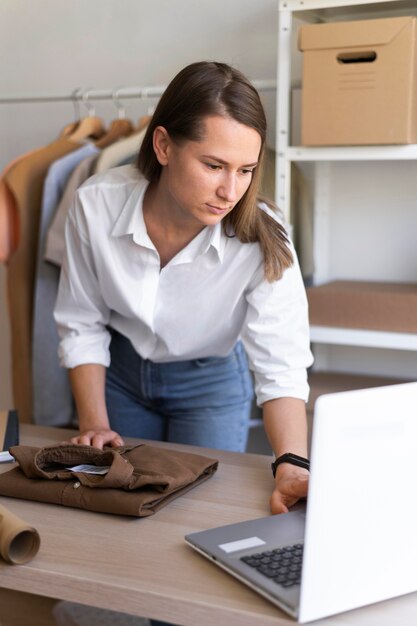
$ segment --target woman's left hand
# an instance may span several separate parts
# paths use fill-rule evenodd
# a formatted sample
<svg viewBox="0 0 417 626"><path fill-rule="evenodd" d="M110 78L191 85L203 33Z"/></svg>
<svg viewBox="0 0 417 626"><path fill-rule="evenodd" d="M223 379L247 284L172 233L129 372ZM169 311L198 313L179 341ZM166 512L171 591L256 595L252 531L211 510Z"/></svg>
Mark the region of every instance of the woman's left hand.
<svg viewBox="0 0 417 626"><path fill-rule="evenodd" d="M309 476L308 470L286 463L278 466L275 481L275 487L270 500L271 512L274 514L286 513L299 499L307 496Z"/></svg>

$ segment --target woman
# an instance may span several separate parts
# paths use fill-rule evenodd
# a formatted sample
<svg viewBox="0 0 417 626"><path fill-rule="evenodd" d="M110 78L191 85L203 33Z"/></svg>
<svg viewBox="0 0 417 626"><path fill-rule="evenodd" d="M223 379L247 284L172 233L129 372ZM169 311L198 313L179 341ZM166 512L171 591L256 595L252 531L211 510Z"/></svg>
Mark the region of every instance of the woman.
<svg viewBox="0 0 417 626"><path fill-rule="evenodd" d="M241 73L222 63L200 62L186 67L171 82L156 108L139 153L137 168L128 165L93 177L79 189L67 222L67 249L55 314L61 338L60 358L68 369L78 412L80 433L72 442L97 446L122 446L122 436L132 436L244 451L253 392L244 346L255 378L255 390L269 440L278 458L287 453L307 457L305 401L308 394L306 371L312 360L309 345L306 297L293 249L281 224L268 206L259 202L258 193L266 135L266 118L257 92ZM278 461L271 507L273 513L284 512L307 492L308 471L287 455Z"/></svg>

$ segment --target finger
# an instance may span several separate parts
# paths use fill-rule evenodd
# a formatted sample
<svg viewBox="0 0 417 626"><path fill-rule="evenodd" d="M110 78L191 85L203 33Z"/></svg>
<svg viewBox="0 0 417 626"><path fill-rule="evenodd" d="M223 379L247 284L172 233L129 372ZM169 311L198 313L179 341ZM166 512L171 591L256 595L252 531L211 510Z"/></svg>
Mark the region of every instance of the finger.
<svg viewBox="0 0 417 626"><path fill-rule="evenodd" d="M111 447L115 447L114 448L123 446L124 444L124 442L122 438L118 436L115 436L110 442Z"/></svg>
<svg viewBox="0 0 417 626"><path fill-rule="evenodd" d="M275 515L288 513L288 509L286 505L282 502L277 503L275 502L271 502L271 513Z"/></svg>
<svg viewBox="0 0 417 626"><path fill-rule="evenodd" d="M273 493L270 499L270 506L272 514L280 514L288 512L288 508L284 502L282 494L278 492L273 492Z"/></svg>
<svg viewBox="0 0 417 626"><path fill-rule="evenodd" d="M96 435L93 436L91 440L91 445L99 449L103 449L103 446L105 442L105 438L101 435L96 434Z"/></svg>
<svg viewBox="0 0 417 626"><path fill-rule="evenodd" d="M91 445L91 437L88 435L85 434L83 435L78 436L78 440L76 443L83 445Z"/></svg>

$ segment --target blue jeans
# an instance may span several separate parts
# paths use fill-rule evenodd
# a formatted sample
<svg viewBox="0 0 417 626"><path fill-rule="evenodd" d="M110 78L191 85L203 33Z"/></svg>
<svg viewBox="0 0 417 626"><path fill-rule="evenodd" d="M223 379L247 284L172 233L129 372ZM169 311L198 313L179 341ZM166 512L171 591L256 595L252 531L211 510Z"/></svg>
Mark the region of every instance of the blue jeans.
<svg viewBox="0 0 417 626"><path fill-rule="evenodd" d="M253 384L243 346L239 341L230 354L224 357L211 357L177 362L157 363L142 358L136 353L129 340L116 331L112 331L111 351L111 363L106 376L106 401L111 428L123 436L173 442L241 452L245 451L248 433L248 427L253 397Z"/></svg>

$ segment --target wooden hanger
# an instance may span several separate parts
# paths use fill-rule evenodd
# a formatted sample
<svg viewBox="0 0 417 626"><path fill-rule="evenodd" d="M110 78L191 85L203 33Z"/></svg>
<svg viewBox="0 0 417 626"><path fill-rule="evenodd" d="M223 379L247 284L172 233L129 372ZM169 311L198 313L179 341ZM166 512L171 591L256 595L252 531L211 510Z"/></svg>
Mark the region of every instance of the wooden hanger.
<svg viewBox="0 0 417 626"><path fill-rule="evenodd" d="M80 122L80 118L81 118L79 101L78 99L82 92L80 88L76 88L72 93L71 98L73 104L75 121L68 124L64 126L59 135L60 138L69 138L72 133L78 128Z"/></svg>
<svg viewBox="0 0 417 626"><path fill-rule="evenodd" d="M119 139L124 137L128 137L134 130L132 122L125 118L113 120L107 133L105 134L95 142L96 147L103 149L110 145Z"/></svg>
<svg viewBox="0 0 417 626"><path fill-rule="evenodd" d="M112 100L117 110L118 114L117 119L113 120L107 133L97 141L95 142L97 147L103 149L122 138L127 137L133 133L134 129L132 122L126 118L126 113L123 105L118 96L120 89L112 91Z"/></svg>
<svg viewBox="0 0 417 626"><path fill-rule="evenodd" d="M135 132L139 132L145 128L149 123L152 117L151 115L144 115L139 118L137 126L135 130L137 131Z"/></svg>
<svg viewBox="0 0 417 626"><path fill-rule="evenodd" d="M63 138L68 137L75 131L79 124L79 121L78 121L67 124L63 129L62 129L59 135L60 138Z"/></svg>
<svg viewBox="0 0 417 626"><path fill-rule="evenodd" d="M71 141L78 142L89 138L94 139L98 139L103 136L106 132L103 121L95 115L95 110L94 106L88 98L90 93L86 91L81 94L82 101L88 109L88 115L84 118L80 120L76 128L67 138ZM74 106L77 101L77 94L81 93L78 89L74 94Z"/></svg>
<svg viewBox="0 0 417 626"><path fill-rule="evenodd" d="M80 120L80 121L77 127L68 137L69 141L78 142L84 140L88 138L97 139L103 136L106 132L103 122L99 117L93 116L89 116Z"/></svg>

